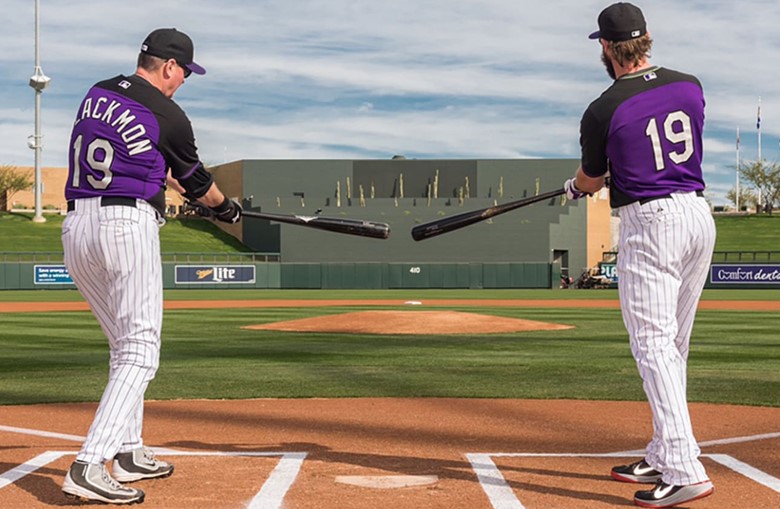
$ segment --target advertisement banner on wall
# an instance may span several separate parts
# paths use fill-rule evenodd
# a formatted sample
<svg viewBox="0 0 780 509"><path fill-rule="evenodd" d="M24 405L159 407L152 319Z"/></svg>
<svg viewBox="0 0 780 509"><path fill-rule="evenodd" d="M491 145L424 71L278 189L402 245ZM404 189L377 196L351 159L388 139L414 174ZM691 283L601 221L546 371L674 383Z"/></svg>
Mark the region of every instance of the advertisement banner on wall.
<svg viewBox="0 0 780 509"><path fill-rule="evenodd" d="M615 263L610 263L600 262L599 265L599 275L607 280L611 283L618 283L618 275L616 265Z"/></svg>
<svg viewBox="0 0 780 509"><path fill-rule="evenodd" d="M757 265L755 264L711 264L710 282L714 284L769 284L776 285L780 284L780 264Z"/></svg>
<svg viewBox="0 0 780 509"><path fill-rule="evenodd" d="M219 265L209 266L177 265L175 268L175 284L255 284L255 265Z"/></svg>
<svg viewBox="0 0 780 509"><path fill-rule="evenodd" d="M63 265L34 265L34 285L45 285L74 284L65 266Z"/></svg>

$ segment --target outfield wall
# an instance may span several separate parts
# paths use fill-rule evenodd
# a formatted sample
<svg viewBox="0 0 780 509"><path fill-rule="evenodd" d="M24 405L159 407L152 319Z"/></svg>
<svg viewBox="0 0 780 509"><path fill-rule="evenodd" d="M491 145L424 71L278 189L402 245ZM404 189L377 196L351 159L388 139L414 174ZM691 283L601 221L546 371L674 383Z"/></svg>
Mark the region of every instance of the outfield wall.
<svg viewBox="0 0 780 509"><path fill-rule="evenodd" d="M558 263L530 262L457 262L451 263L405 262L392 263L374 262L287 263L274 261L252 262L223 260L216 255L211 261L206 257L197 260L164 261L163 266L164 289L208 289L231 288L286 289L382 289L427 288L475 289L486 288L560 288L561 267ZM0 290L62 289L75 288L61 260L43 257L44 261L0 262ZM780 289L780 264L771 262L742 263L713 261L705 288L720 289ZM612 280L609 287L616 287L619 282L614 263L603 263L599 265L603 276ZM275 260L274 255L248 254L245 259Z"/></svg>
<svg viewBox="0 0 780 509"><path fill-rule="evenodd" d="M363 263L358 262L304 263L265 262L261 263L165 262L163 266L164 289L231 289L246 288L269 289L369 289L446 288L478 289L483 288L555 288L559 286L561 270L559 264L539 263ZM14 263L0 263L0 290L67 289L75 288L63 265L55 263L18 262Z"/></svg>

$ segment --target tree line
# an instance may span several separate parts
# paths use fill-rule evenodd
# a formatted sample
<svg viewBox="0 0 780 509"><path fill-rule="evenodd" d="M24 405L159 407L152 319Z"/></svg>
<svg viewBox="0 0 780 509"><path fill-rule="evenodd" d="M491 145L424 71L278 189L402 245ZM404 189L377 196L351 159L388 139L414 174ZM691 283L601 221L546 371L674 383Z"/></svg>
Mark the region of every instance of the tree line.
<svg viewBox="0 0 780 509"><path fill-rule="evenodd" d="M780 200L780 164L763 161L749 161L739 165L739 209L752 209L759 213L772 214L773 210ZM735 185L726 195L727 200L737 206L737 190Z"/></svg>

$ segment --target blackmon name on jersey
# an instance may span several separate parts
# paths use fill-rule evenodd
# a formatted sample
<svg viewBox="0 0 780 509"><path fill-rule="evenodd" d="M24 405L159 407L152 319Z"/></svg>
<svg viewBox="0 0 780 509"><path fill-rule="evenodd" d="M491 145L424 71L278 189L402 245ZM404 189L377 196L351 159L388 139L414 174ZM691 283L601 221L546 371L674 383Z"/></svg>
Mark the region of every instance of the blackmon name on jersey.
<svg viewBox="0 0 780 509"><path fill-rule="evenodd" d="M147 132L145 127L130 110L115 98L109 98L104 95L99 95L95 97L86 97L81 107L81 112L74 125L87 118L95 119L110 125L116 132L125 144L129 155L136 155L152 149L151 141L146 136ZM124 108L120 113L116 113L120 108ZM126 82L120 82L120 87Z"/></svg>

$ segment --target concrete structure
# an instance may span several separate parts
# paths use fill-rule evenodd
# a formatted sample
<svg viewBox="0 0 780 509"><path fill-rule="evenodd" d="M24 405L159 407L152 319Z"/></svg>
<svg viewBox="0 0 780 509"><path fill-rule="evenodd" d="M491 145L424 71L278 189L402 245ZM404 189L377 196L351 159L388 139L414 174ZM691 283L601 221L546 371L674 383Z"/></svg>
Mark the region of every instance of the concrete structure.
<svg viewBox="0 0 780 509"><path fill-rule="evenodd" d="M603 252L612 250L610 207L605 193L573 203L561 198L523 208L466 228L421 242L414 242L409 233L413 226L444 216L515 200L558 188L576 169L578 160L420 160L395 159L391 160L244 160L214 167L215 179L228 195L241 200L245 208L276 213L354 218L385 222L391 226L390 239L380 240L342 235L251 218L223 228L255 251L280 253L284 263L337 262L497 262L558 262L575 277L588 267L596 266Z"/></svg>

